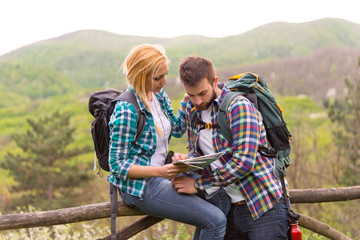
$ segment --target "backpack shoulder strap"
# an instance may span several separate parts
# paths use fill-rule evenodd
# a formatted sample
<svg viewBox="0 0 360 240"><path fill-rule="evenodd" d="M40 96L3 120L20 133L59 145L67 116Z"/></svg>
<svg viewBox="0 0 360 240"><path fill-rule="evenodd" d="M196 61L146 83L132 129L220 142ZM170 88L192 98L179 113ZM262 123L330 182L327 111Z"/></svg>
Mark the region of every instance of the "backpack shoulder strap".
<svg viewBox="0 0 360 240"><path fill-rule="evenodd" d="M221 133L229 143L233 141L233 139L230 127L227 122L226 118L227 110L231 101L236 97L243 94L239 92L235 92L229 91L225 96L220 106L219 105L218 116L218 123L220 126L220 131Z"/></svg>
<svg viewBox="0 0 360 240"><path fill-rule="evenodd" d="M196 109L194 105L191 105L192 109L191 107L190 117L189 115L190 119L190 125L193 130L196 128L196 125L199 120L201 121L201 119L198 119L196 115L197 110ZM200 148L198 142L197 145L196 151L202 156L204 155L204 154Z"/></svg>
<svg viewBox="0 0 360 240"><path fill-rule="evenodd" d="M132 91L126 90L115 100L117 101L122 100L127 101L133 105L138 114L137 125L137 131L135 141L136 142L139 138L141 134L144 130L145 126L145 122L146 118L144 113L142 111L141 112L135 95Z"/></svg>
<svg viewBox="0 0 360 240"><path fill-rule="evenodd" d="M196 110L195 106L191 105L190 120L190 125L193 127L191 128L195 128L196 116Z"/></svg>
<svg viewBox="0 0 360 240"><path fill-rule="evenodd" d="M233 140L231 130L227 122L226 118L227 110L231 102L238 96L242 96L246 98L254 105L257 110L258 108L258 103L256 94L251 92L251 91L247 92L239 91L236 89L232 91L230 88L230 91L226 94L222 103L219 108L218 115L218 123L220 126L220 131L225 138L230 142L234 141Z"/></svg>

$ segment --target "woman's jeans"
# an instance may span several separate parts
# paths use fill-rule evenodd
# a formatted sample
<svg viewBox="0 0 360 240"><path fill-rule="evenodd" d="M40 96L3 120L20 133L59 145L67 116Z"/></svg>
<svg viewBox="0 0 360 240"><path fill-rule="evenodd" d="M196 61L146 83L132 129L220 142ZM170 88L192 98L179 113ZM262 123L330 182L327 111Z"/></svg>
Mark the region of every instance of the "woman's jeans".
<svg viewBox="0 0 360 240"><path fill-rule="evenodd" d="M194 225L201 230L197 239L204 240L219 240L224 238L226 227L226 217L220 209L203 199L195 195L185 194L179 194L172 186L170 180L158 177L148 179L143 199L131 195L124 192L120 191L121 198L128 206L135 206L147 214L153 216L165 218L192 225Z"/></svg>
<svg viewBox="0 0 360 240"><path fill-rule="evenodd" d="M196 195L200 197L210 203L219 208L225 215L226 216L230 210L231 206L231 200L224 189L220 189L219 191L213 194L209 195L204 191L199 191ZM201 229L198 227L197 227L194 234L194 238L192 239L196 240L200 238L199 237Z"/></svg>
<svg viewBox="0 0 360 240"><path fill-rule="evenodd" d="M283 198L281 198L279 202L271 209L263 215L258 219L254 221L248 208L246 204L239 206L233 206L230 211L228 215L228 220L226 234L225 239L228 240L287 240L287 233L289 221L289 215L287 211L287 207Z"/></svg>

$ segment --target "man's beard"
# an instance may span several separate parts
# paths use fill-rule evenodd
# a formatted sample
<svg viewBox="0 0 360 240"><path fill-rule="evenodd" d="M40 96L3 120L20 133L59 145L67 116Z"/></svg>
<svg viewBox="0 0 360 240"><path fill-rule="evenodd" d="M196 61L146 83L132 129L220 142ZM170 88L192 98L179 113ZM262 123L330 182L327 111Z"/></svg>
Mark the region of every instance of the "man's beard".
<svg viewBox="0 0 360 240"><path fill-rule="evenodd" d="M213 89L213 93L210 101L208 102L203 102L199 105L197 105L195 104L196 109L202 111L208 109L210 105L211 105L213 101L217 96L215 89Z"/></svg>

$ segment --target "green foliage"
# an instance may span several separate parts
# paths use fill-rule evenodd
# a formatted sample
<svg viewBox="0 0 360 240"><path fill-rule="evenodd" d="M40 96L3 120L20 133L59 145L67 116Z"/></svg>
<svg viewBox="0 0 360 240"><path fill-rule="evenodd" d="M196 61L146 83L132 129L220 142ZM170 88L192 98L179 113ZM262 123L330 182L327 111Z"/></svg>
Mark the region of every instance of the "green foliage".
<svg viewBox="0 0 360 240"><path fill-rule="evenodd" d="M320 235L309 230L304 228L301 228L302 236L302 240L328 240L328 238L323 236L320 236ZM352 238L350 233L347 233L346 236L350 237L351 240ZM356 239L354 238L353 238L354 240Z"/></svg>
<svg viewBox="0 0 360 240"><path fill-rule="evenodd" d="M193 235L193 232L188 232L184 224L178 224L175 233L173 233L173 229L171 227L168 223L169 222L161 222L156 225L161 225L158 227L167 229L167 231L163 232L159 238L157 237L153 237L154 240L191 240Z"/></svg>
<svg viewBox="0 0 360 240"><path fill-rule="evenodd" d="M21 193L21 197L14 201L15 204L22 206L29 204L36 206L41 206L45 209L63 206L69 206L72 201L71 198L76 198L78 194L76 189L88 183L91 179L87 171L83 171L88 167L86 163L81 163L76 157L90 151L90 147L74 148L67 148L73 141L73 134L75 129L70 127L70 114L56 112L50 116L38 119L37 121L32 119L27 120L31 128L24 133L14 134L13 138L16 143L23 151L19 154L14 154L9 151L2 162L0 162L0 167L9 171L10 176L14 179L17 184L11 188L12 191Z"/></svg>
<svg viewBox="0 0 360 240"><path fill-rule="evenodd" d="M311 232L311 231L304 228L301 228L302 238L302 240L327 240L328 238L321 236L318 235L318 234Z"/></svg>
<svg viewBox="0 0 360 240"><path fill-rule="evenodd" d="M317 104L314 100L305 95L301 95L299 96L286 96L284 97L280 96L276 96L278 103L283 110L283 114L284 118L287 123L290 130L303 125L310 125L317 129L319 127L323 126L326 122L327 118L327 114L325 109Z"/></svg>
<svg viewBox="0 0 360 240"><path fill-rule="evenodd" d="M337 124L338 128L333 133L335 137L337 146L339 147L340 155L346 156L347 161L344 167L345 169L342 179L342 183L349 186L360 184L359 174L360 172L360 74L358 74L356 79L353 82L346 78L345 81L347 88L347 94L342 105L338 105L335 100L330 104L329 113L330 119ZM360 62L356 71L360 72Z"/></svg>
<svg viewBox="0 0 360 240"><path fill-rule="evenodd" d="M188 151L186 147L187 147L187 135L186 133L180 138L178 138L172 137L170 142L169 145L169 150L171 150L178 153L187 153ZM182 93L178 93L178 97L176 98L171 98L172 107L174 110L175 115L177 113L180 106L180 102L182 99L185 93L186 92L180 92Z"/></svg>
<svg viewBox="0 0 360 240"><path fill-rule="evenodd" d="M0 91L6 93L5 97L5 101L0 103L0 107L5 106L9 106L9 104L20 103L27 100L26 96L29 100L33 100L41 98L46 98L67 93L68 92L72 91L76 84L69 79L69 78L55 70L55 69L31 63L17 62L1 62L0 66L0 77L2 84ZM13 103L12 100L16 100Z"/></svg>

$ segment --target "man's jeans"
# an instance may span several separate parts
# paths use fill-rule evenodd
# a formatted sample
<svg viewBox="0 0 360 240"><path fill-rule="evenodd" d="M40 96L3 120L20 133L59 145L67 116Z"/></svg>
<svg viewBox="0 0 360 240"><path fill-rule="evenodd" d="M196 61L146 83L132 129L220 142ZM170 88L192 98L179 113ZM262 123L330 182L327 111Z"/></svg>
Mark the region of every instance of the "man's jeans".
<svg viewBox="0 0 360 240"><path fill-rule="evenodd" d="M157 177L149 179L147 183L145 193L142 200L138 197L133 196L124 192L120 191L121 198L129 206L135 206L149 215L170 219L195 226L200 229L199 240L220 240L224 238L226 227L226 217L220 209L208 202L195 195L183 194L179 194L172 186L170 180Z"/></svg>
<svg viewBox="0 0 360 240"><path fill-rule="evenodd" d="M215 192L210 195L205 192L207 191L199 191L196 195L200 197L210 203L218 207L226 215L227 215L231 207L231 200L224 189L222 188ZM182 175L195 179L196 179L202 176L201 175L196 173L195 173L190 172L182 174Z"/></svg>
<svg viewBox="0 0 360 240"><path fill-rule="evenodd" d="M258 219L254 221L248 208L246 204L239 206L232 207L228 215L228 221L227 226L226 235L224 239L229 240L286 240L289 221L289 217L284 199L282 197L281 200L270 210L263 215Z"/></svg>

